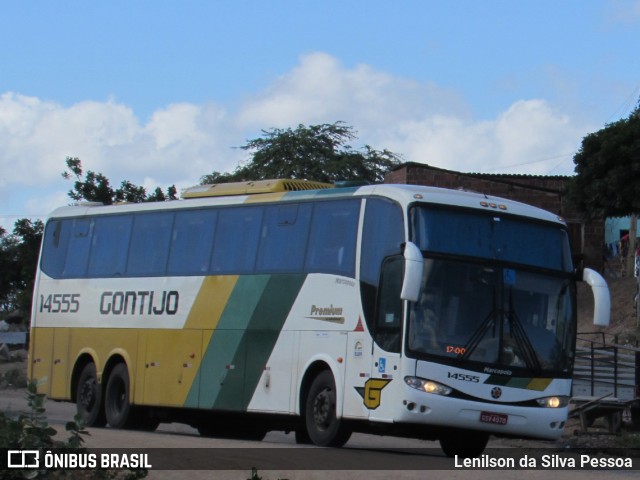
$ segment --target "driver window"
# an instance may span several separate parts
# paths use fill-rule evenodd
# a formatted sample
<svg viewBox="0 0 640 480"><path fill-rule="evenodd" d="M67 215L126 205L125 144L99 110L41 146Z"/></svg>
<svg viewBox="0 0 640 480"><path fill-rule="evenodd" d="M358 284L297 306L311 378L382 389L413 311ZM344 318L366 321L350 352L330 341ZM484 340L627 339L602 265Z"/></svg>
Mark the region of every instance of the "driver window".
<svg viewBox="0 0 640 480"><path fill-rule="evenodd" d="M393 256L386 259L383 263L382 268L377 311L374 338L375 342L383 349L390 352L395 352L399 353L401 348L402 316L402 311L403 303L400 297L402 287L403 271L403 258L400 256Z"/></svg>

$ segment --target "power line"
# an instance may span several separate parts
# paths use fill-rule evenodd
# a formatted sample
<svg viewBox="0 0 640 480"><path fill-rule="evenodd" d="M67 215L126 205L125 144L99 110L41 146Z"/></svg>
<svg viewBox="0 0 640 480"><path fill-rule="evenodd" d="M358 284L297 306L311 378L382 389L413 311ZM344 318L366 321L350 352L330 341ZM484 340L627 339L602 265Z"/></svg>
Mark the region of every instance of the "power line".
<svg viewBox="0 0 640 480"><path fill-rule="evenodd" d="M488 172L494 171L502 169L508 169L522 166L535 164L537 163L541 163L556 159L561 158L565 161L567 156L573 155L573 152L567 153L541 159L515 164L504 166L500 166L489 169Z"/></svg>
<svg viewBox="0 0 640 480"><path fill-rule="evenodd" d="M640 84L634 88L629 96L625 100L607 119L604 123L608 123L611 119L613 117L620 111L624 109L625 111L630 109L630 105L633 101L632 99L640 96Z"/></svg>
<svg viewBox="0 0 640 480"><path fill-rule="evenodd" d="M562 160L557 164L550 170L548 171L547 175L551 175L555 170L567 160L572 159L572 157L567 157Z"/></svg>

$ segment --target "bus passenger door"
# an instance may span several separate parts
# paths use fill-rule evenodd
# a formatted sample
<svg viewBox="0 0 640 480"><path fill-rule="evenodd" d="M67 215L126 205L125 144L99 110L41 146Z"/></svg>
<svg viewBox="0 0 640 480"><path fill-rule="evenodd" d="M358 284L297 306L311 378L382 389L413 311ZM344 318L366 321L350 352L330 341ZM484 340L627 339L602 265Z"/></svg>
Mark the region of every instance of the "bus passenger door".
<svg viewBox="0 0 640 480"><path fill-rule="evenodd" d="M393 256L387 258L383 263L379 289L373 335L373 354L371 360L370 379L365 383L364 402L369 411L369 419L384 422L391 422L394 418L394 412L398 407L398 399L403 380L400 376L400 355L402 340L403 303L399 296L402 288L403 268L403 256Z"/></svg>

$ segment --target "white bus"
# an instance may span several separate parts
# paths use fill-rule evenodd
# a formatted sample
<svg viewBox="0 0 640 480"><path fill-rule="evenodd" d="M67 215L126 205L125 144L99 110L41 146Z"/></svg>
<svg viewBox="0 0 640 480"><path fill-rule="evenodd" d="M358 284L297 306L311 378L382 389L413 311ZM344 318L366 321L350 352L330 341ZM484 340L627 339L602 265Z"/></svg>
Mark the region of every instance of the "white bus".
<svg viewBox="0 0 640 480"><path fill-rule="evenodd" d="M384 185L338 188L308 182L279 180L199 187L187 190L179 201L111 206L84 204L55 209L46 224L33 304L29 374L50 398L75 402L87 425L153 429L162 421L181 421L195 426L201 434L261 439L270 430L296 431L296 440L324 446L342 446L355 431L439 440L446 454L481 454L490 434L545 439L559 438L567 418L576 335L576 281L583 279L573 268L565 223L555 215L524 204L474 193L408 185ZM598 274L585 268L584 278L594 289L597 325L608 324L609 302L607 285Z"/></svg>

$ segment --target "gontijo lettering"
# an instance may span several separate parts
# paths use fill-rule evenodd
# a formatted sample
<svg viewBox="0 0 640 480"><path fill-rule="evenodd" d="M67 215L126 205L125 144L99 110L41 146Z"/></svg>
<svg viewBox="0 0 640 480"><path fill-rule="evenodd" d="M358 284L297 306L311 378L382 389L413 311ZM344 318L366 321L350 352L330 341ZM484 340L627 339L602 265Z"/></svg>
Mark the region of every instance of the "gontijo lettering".
<svg viewBox="0 0 640 480"><path fill-rule="evenodd" d="M176 315L179 305L179 291L172 290L159 292L149 291L107 291L102 293L100 301L100 313L104 315L108 314L117 315Z"/></svg>

